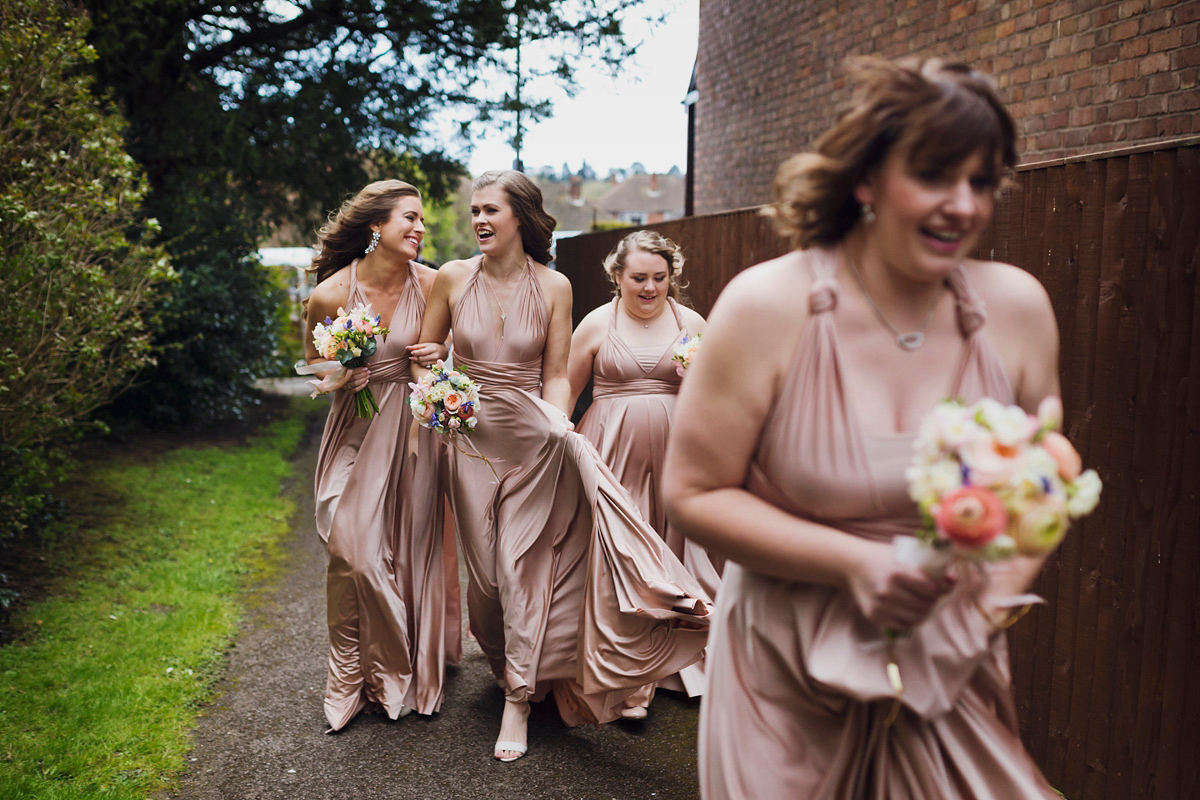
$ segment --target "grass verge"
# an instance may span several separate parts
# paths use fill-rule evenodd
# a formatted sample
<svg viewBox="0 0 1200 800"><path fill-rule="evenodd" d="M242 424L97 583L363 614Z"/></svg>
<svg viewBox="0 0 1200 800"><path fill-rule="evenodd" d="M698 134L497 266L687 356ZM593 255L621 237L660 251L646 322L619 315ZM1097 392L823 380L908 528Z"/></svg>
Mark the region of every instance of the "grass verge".
<svg viewBox="0 0 1200 800"><path fill-rule="evenodd" d="M242 613L238 596L250 573L266 568L268 551L286 530L293 504L279 490L292 473L289 459L302 441L313 412L294 404L291 412L236 444L187 446L147 458L123 458L93 466L84 485L85 495L101 498L100 523L63 535L49 559L69 575L53 584L50 596L26 609L17 624L22 633L15 643L0 648L0 796L7 799L140 798L172 784L182 769L197 711L210 695Z"/></svg>

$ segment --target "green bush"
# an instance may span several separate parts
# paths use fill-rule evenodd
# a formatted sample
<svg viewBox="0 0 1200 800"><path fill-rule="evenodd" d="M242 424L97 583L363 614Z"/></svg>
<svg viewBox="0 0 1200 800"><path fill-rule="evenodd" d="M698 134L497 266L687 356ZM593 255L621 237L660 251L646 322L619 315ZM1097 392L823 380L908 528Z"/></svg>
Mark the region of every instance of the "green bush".
<svg viewBox="0 0 1200 800"><path fill-rule="evenodd" d="M93 412L127 387L136 372L154 361L147 315L161 287L172 274L165 252L143 240L154 232L154 224L137 225L146 182L123 146L123 118L94 98L83 66L95 56L85 43L86 19L65 11L65 5L31 0L0 0L0 294L6 301L5 335L0 341L0 441L8 471L24 464L34 476L51 477L54 449L88 424ZM47 480L0 482L0 534L20 528L25 517L43 505Z"/></svg>

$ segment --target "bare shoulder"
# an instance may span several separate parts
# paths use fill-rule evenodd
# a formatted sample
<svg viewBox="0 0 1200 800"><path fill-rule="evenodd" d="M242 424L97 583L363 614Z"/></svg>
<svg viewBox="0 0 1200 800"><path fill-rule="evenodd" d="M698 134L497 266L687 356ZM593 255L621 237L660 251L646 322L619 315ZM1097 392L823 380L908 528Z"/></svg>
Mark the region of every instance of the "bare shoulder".
<svg viewBox="0 0 1200 800"><path fill-rule="evenodd" d="M569 279L562 273L540 264L534 262L534 272L544 291L560 293L564 292L571 293L571 284Z"/></svg>
<svg viewBox="0 0 1200 800"><path fill-rule="evenodd" d="M345 305L349 297L350 275L349 267L347 266L321 281L312 289L309 303L325 308L334 308Z"/></svg>
<svg viewBox="0 0 1200 800"><path fill-rule="evenodd" d="M1038 279L1025 270L1007 263L992 261L968 261L964 265L970 284L983 300L989 311L989 319L1003 327L1023 328L1030 325L1038 327L1054 323L1054 316L1049 297L1045 289Z"/></svg>
<svg viewBox="0 0 1200 800"><path fill-rule="evenodd" d="M807 264L808 255L802 251L794 251L782 256L753 266L736 275L723 289L714 306L708 321L710 325L723 319L734 318L742 324L751 324L759 328L778 328L782 324L789 328L799 328L807 317L807 298L810 280Z"/></svg>
<svg viewBox="0 0 1200 800"><path fill-rule="evenodd" d="M415 264L417 278L423 294L428 295L432 287L438 273L436 270L422 264Z"/></svg>
<svg viewBox="0 0 1200 800"><path fill-rule="evenodd" d="M706 326L706 321L704 317L693 309L682 304L678 307L685 326L690 330L701 330Z"/></svg>
<svg viewBox="0 0 1200 800"><path fill-rule="evenodd" d="M475 258L448 261L435 271L438 280L455 284L463 283L471 274L477 262Z"/></svg>
<svg viewBox="0 0 1200 800"><path fill-rule="evenodd" d="M611 303L605 303L586 314L576 327L576 333L588 334L605 329L612 313Z"/></svg>

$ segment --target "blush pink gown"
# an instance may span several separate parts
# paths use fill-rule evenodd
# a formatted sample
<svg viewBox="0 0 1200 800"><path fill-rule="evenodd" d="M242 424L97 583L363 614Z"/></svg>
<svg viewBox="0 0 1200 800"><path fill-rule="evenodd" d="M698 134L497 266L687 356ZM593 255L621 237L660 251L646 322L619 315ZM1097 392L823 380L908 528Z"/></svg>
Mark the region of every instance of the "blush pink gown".
<svg viewBox="0 0 1200 800"><path fill-rule="evenodd" d="M712 598L716 599L724 560L710 556L703 548L689 541L669 524L661 491L667 441L681 379L672 360L675 346L688 332L674 299L667 300L680 332L669 344L634 347L624 341L615 328L619 299L613 299L607 337L596 352L593 364L593 400L577 428L593 445L638 506L641 513ZM659 682L661 687L697 696L703 691L703 660ZM630 702L645 705L652 699L653 687L630 698Z"/></svg>
<svg viewBox="0 0 1200 800"><path fill-rule="evenodd" d="M897 644L897 659L904 684L903 709L892 727L883 724L893 704L882 633L862 617L848 591L763 576L731 562L726 568L707 661L708 685L701 711L700 754L702 794L707 799L772 797L822 800L1003 800L1057 797L1019 742L1005 636L992 628L961 587L950 594L924 623ZM915 505L907 496L904 471L911 458L914 434L874 435L862 431L848 397L855 387L843 383L837 332L837 257L827 250L809 250L806 254L814 278L809 299L810 317L772 411L771 435L762 437L748 473L745 489L794 515L830 524L854 535L881 541L912 533L919 524ZM964 340L961 358L947 394L970 402L986 396L1011 404L1015 394L1001 362L985 335L985 311L960 270L950 279ZM899 353L895 368L905 368Z"/></svg>
<svg viewBox="0 0 1200 800"><path fill-rule="evenodd" d="M503 339L496 336L497 307L483 283L478 263L452 315L455 358L481 386L479 421L469 443L490 461L500 480L482 460L455 449L451 453L450 497L469 578L468 605L470 628L510 700L541 699L551 689L565 724L616 720L625 699L640 687L677 672L699 658L707 637L709 597L639 514L634 503L584 436L568 431L566 414L540 399L542 356L547 333L548 310L532 265L528 263L509 303Z"/></svg>
<svg viewBox="0 0 1200 800"><path fill-rule="evenodd" d="M351 393L339 390L334 396L320 447L315 484L317 530L327 545L327 619L331 649L324 707L329 727L338 731L365 707L380 707L395 720L405 707L423 714L433 714L442 706L444 667L462 656L454 546L443 547L443 470L433 433L415 426L407 402L411 377L406 345L418 340L425 304L414 265L409 264L409 279L391 318L390 330L370 362L370 387L381 409L372 420L358 419ZM368 303L356 280L356 261L350 265L349 309Z"/></svg>

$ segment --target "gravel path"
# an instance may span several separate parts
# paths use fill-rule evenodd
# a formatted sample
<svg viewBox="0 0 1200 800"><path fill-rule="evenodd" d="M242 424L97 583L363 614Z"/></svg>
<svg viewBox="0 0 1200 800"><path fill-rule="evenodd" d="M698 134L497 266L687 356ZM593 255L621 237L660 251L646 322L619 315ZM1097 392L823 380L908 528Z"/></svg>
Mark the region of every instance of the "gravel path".
<svg viewBox="0 0 1200 800"><path fill-rule="evenodd" d="M535 704L529 727L530 754L515 763L501 764L490 757L503 703L478 648L468 638L463 664L450 668L442 713L431 717L410 716L393 723L382 715L361 715L338 735L325 735L322 705L327 641L324 621L323 550L314 528L311 486L320 432L314 429L297 458L297 478L286 490L296 498L297 510L276 571L249 594L250 614L230 654L227 675L197 723L189 767L178 792L162 795L171 800L310 800L465 798L542 798L592 800L691 800L698 797L695 746L698 703L671 693L659 693L647 722L565 728L551 702Z"/></svg>

